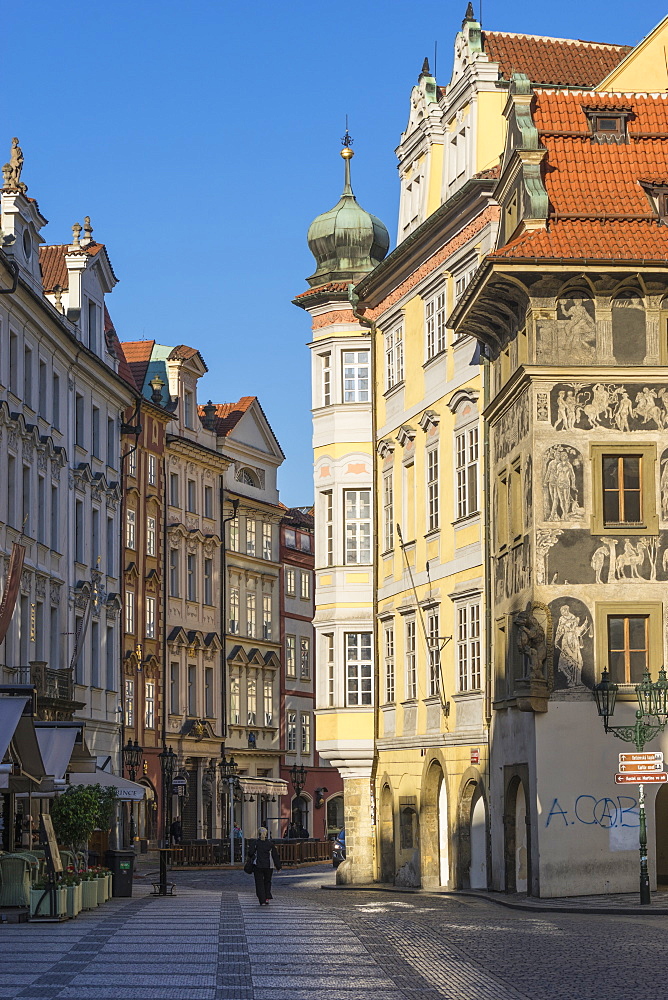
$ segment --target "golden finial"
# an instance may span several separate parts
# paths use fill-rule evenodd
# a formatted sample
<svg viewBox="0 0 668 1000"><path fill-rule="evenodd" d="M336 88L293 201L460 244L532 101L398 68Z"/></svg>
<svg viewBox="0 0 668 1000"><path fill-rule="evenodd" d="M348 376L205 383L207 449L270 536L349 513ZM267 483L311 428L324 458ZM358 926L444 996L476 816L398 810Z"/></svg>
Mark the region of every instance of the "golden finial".
<svg viewBox="0 0 668 1000"><path fill-rule="evenodd" d="M345 135L341 139L343 147L339 154L346 160L350 160L354 156L354 152L351 147L354 141L349 133L348 126L348 117L346 114L346 124Z"/></svg>

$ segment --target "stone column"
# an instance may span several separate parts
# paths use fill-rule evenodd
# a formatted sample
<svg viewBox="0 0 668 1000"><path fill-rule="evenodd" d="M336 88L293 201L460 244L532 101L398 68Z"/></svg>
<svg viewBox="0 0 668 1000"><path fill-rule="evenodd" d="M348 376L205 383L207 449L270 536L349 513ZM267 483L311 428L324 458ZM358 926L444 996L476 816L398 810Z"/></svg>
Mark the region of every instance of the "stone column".
<svg viewBox="0 0 668 1000"><path fill-rule="evenodd" d="M356 767L349 775L342 771L344 798L344 816L346 847L346 859L337 870L337 884L362 884L372 882L375 876L375 810L371 792L371 767Z"/></svg>
<svg viewBox="0 0 668 1000"><path fill-rule="evenodd" d="M644 365L660 365L660 324L661 296L647 296L646 301L646 354L644 360Z"/></svg>
<svg viewBox="0 0 668 1000"><path fill-rule="evenodd" d="M601 364L615 364L613 348L612 325L612 314L611 299L607 297L599 297L596 302L596 314L597 342L596 346L597 362Z"/></svg>

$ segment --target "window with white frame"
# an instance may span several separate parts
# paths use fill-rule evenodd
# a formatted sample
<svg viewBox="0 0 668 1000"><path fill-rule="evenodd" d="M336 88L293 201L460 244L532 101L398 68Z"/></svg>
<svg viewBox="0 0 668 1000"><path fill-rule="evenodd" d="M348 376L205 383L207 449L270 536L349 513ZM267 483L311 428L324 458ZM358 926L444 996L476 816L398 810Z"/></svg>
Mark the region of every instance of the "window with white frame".
<svg viewBox="0 0 668 1000"><path fill-rule="evenodd" d="M405 695L407 699L415 699L417 695L416 641L416 623L415 619L405 621L405 661L406 683L406 693Z"/></svg>
<svg viewBox="0 0 668 1000"><path fill-rule="evenodd" d="M395 700L395 643L394 628L391 624L384 628L383 642L384 648L385 684L385 699L386 703L393 703Z"/></svg>
<svg viewBox="0 0 668 1000"><path fill-rule="evenodd" d="M288 711L286 714L286 748L288 752L295 752L297 747L297 713L294 711Z"/></svg>
<svg viewBox="0 0 668 1000"><path fill-rule="evenodd" d="M184 393L184 423L187 428L194 428L194 395L191 391L185 390Z"/></svg>
<svg viewBox="0 0 668 1000"><path fill-rule="evenodd" d="M170 549L169 562L169 592L171 597L179 597L179 551L176 549Z"/></svg>
<svg viewBox="0 0 668 1000"><path fill-rule="evenodd" d="M348 706L372 705L372 635L369 631L359 633L347 633L345 639L346 663L346 701Z"/></svg>
<svg viewBox="0 0 668 1000"><path fill-rule="evenodd" d="M263 638L270 641L272 633L272 599L271 594L263 594L262 600L263 602Z"/></svg>
<svg viewBox="0 0 668 1000"><path fill-rule="evenodd" d="M404 376L403 333L403 325L385 334L386 387L388 391L403 380Z"/></svg>
<svg viewBox="0 0 668 1000"><path fill-rule="evenodd" d="M232 725L240 725L240 681L238 677L232 677L230 685L230 721Z"/></svg>
<svg viewBox="0 0 668 1000"><path fill-rule="evenodd" d="M135 633L135 595L133 591L127 590L125 594L125 633Z"/></svg>
<svg viewBox="0 0 668 1000"><path fill-rule="evenodd" d="M248 555L255 556L256 552L256 523L254 519L246 519L246 551Z"/></svg>
<svg viewBox="0 0 668 1000"><path fill-rule="evenodd" d="M451 136L448 153L448 166L449 194L451 194L460 187L466 177L467 153L467 130L466 126L460 126Z"/></svg>
<svg viewBox="0 0 668 1000"><path fill-rule="evenodd" d="M262 558L266 560L272 560L272 524L264 522L262 525Z"/></svg>
<svg viewBox="0 0 668 1000"><path fill-rule="evenodd" d="M187 505L187 511L190 512L195 513L197 508L196 499L196 480L187 480L187 489L186 493Z"/></svg>
<svg viewBox="0 0 668 1000"><path fill-rule="evenodd" d="M345 522L346 564L368 564L371 560L371 521L370 490L345 490L344 495Z"/></svg>
<svg viewBox="0 0 668 1000"><path fill-rule="evenodd" d="M345 351L342 356L344 394L344 403L369 402L370 398L370 378L369 351Z"/></svg>
<svg viewBox="0 0 668 1000"><path fill-rule="evenodd" d="M127 454L127 473L129 476L136 477L137 473L137 448L133 447Z"/></svg>
<svg viewBox="0 0 668 1000"><path fill-rule="evenodd" d="M297 640L295 635L286 635L286 675L293 678L296 677L296 644Z"/></svg>
<svg viewBox="0 0 668 1000"><path fill-rule="evenodd" d="M179 507L179 475L176 473L170 473L170 493L169 502L171 506Z"/></svg>
<svg viewBox="0 0 668 1000"><path fill-rule="evenodd" d="M210 558L205 558L203 563L204 567L203 580L203 603L209 606L213 605L213 560Z"/></svg>
<svg viewBox="0 0 668 1000"><path fill-rule="evenodd" d="M325 651L326 677L327 685L326 691L327 705L330 707L334 705L335 685L334 662L334 635L331 633L323 636Z"/></svg>
<svg viewBox="0 0 668 1000"><path fill-rule="evenodd" d="M155 486L157 482L157 459L155 455L149 454L148 458L147 477L147 482L149 486Z"/></svg>
<svg viewBox="0 0 668 1000"><path fill-rule="evenodd" d="M428 692L429 696L438 696L440 689L440 642L439 638L440 618L438 610L428 613L427 620L428 648Z"/></svg>
<svg viewBox="0 0 668 1000"><path fill-rule="evenodd" d="M205 484L204 489L204 516L210 519L213 518L213 487Z"/></svg>
<svg viewBox="0 0 668 1000"><path fill-rule="evenodd" d="M247 683L247 725L254 726L257 724L257 683L256 679L249 679Z"/></svg>
<svg viewBox="0 0 668 1000"><path fill-rule="evenodd" d="M327 353L320 356L321 364L322 386L322 405L327 406L331 404L331 354Z"/></svg>
<svg viewBox="0 0 668 1000"><path fill-rule="evenodd" d="M145 686L145 728L150 729L155 728L155 682L147 680Z"/></svg>
<svg viewBox="0 0 668 1000"><path fill-rule="evenodd" d="M301 600L310 600L311 594L311 575L309 571L302 570L300 574L300 582L301 586L300 593Z"/></svg>
<svg viewBox="0 0 668 1000"><path fill-rule="evenodd" d="M197 600L197 556L194 554L187 554L187 595L187 600L193 602Z"/></svg>
<svg viewBox="0 0 668 1000"><path fill-rule="evenodd" d="M427 513L428 531L436 530L439 526L439 468L438 447L436 446L427 451Z"/></svg>
<svg viewBox="0 0 668 1000"><path fill-rule="evenodd" d="M145 623L145 637L152 639L156 637L156 597L146 596Z"/></svg>
<svg viewBox="0 0 668 1000"><path fill-rule="evenodd" d="M156 556L156 518L152 516L147 516L147 523L146 550L147 555L152 556Z"/></svg>
<svg viewBox="0 0 668 1000"><path fill-rule="evenodd" d="M478 512L478 463L479 451L478 426L473 426L455 433L456 488L457 492L457 517L462 518Z"/></svg>
<svg viewBox="0 0 668 1000"><path fill-rule="evenodd" d="M235 516L229 523L229 546L231 551L239 551L239 518Z"/></svg>
<svg viewBox="0 0 668 1000"><path fill-rule="evenodd" d="M246 634L250 637L254 637L256 633L256 594L251 592L246 594Z"/></svg>
<svg viewBox="0 0 668 1000"><path fill-rule="evenodd" d="M462 692L475 691L481 689L481 644L480 621L480 605L478 601L456 605L457 634L458 691Z"/></svg>
<svg viewBox="0 0 668 1000"><path fill-rule="evenodd" d="M264 681L264 722L265 726L271 726L273 723L273 685L270 677L266 677Z"/></svg>
<svg viewBox="0 0 668 1000"><path fill-rule="evenodd" d="M239 608L240 602L239 587L230 587L229 612L229 634L238 634L239 630Z"/></svg>
<svg viewBox="0 0 668 1000"><path fill-rule="evenodd" d="M170 664L170 714L179 715L181 710L180 697L180 664L173 660Z"/></svg>
<svg viewBox="0 0 668 1000"><path fill-rule="evenodd" d="M300 675L301 679L309 679L311 671L310 658L310 638L302 636L300 639Z"/></svg>
<svg viewBox="0 0 668 1000"><path fill-rule="evenodd" d="M125 681L125 723L126 727L134 727L135 696L135 690L134 679L126 678Z"/></svg>
<svg viewBox="0 0 668 1000"><path fill-rule="evenodd" d="M285 568L285 590L286 596L292 597L296 596L296 573L294 568Z"/></svg>
<svg viewBox="0 0 668 1000"><path fill-rule="evenodd" d="M465 273L463 273L455 277L454 292L455 303L460 299L469 283L470 283L474 275L477 267L473 267Z"/></svg>
<svg viewBox="0 0 668 1000"><path fill-rule="evenodd" d="M126 547L130 549L136 549L136 511L129 509L126 512Z"/></svg>
<svg viewBox="0 0 668 1000"><path fill-rule="evenodd" d="M193 664L188 664L188 670L187 695L188 715L193 717L198 715L197 700L197 667Z"/></svg>
<svg viewBox="0 0 668 1000"><path fill-rule="evenodd" d="M204 713L206 718L213 718L214 716L213 706L214 684L214 672L212 668L209 667L205 668L204 689Z"/></svg>
<svg viewBox="0 0 668 1000"><path fill-rule="evenodd" d="M333 492L330 490L323 492L325 529L325 549L326 553L325 566L332 566L334 561L333 520Z"/></svg>
<svg viewBox="0 0 668 1000"><path fill-rule="evenodd" d="M302 739L301 744L301 749L302 753L308 755L311 751L311 717L309 712L301 712L301 735Z"/></svg>
<svg viewBox="0 0 668 1000"><path fill-rule="evenodd" d="M426 358L429 360L445 350L446 344L446 294L444 288L425 303Z"/></svg>
<svg viewBox="0 0 668 1000"><path fill-rule="evenodd" d="M394 490L393 471L388 471L383 477L383 528L384 550L389 551L393 549L394 543Z"/></svg>

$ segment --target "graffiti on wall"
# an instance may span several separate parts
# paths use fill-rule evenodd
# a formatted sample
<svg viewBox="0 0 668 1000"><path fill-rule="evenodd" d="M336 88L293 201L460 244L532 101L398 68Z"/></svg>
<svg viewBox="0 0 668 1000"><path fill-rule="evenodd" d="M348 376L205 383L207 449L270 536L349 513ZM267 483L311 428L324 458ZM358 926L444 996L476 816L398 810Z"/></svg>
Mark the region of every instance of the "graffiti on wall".
<svg viewBox="0 0 668 1000"><path fill-rule="evenodd" d="M580 825L597 826L607 829L622 827L639 828L639 817L637 800L634 796L620 795L614 798L597 796L589 794L580 794L574 800L572 805L565 809L558 798L554 798L546 817L545 827L556 826L563 828Z"/></svg>

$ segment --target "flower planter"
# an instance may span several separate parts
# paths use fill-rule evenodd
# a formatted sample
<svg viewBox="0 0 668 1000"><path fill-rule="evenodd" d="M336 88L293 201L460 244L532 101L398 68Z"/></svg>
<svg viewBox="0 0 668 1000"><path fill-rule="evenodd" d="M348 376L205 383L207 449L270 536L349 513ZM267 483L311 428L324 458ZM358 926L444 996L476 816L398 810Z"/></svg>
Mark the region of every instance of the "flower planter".
<svg viewBox="0 0 668 1000"><path fill-rule="evenodd" d="M31 918L48 917L52 917L51 910L50 894L43 889L30 889L30 912ZM64 887L56 889L55 893L56 899L56 917L67 915L67 910L68 896L67 889Z"/></svg>
<svg viewBox="0 0 668 1000"><path fill-rule="evenodd" d="M112 897L112 888L113 884L112 877L112 872L107 872L105 878L106 876L107 888L107 898L109 901Z"/></svg>
<svg viewBox="0 0 668 1000"><path fill-rule="evenodd" d="M86 879L81 883L82 893L82 909L89 910L98 906L98 896L97 879Z"/></svg>
<svg viewBox="0 0 668 1000"><path fill-rule="evenodd" d="M76 917L82 908L82 884L80 884L67 886L67 914L70 919Z"/></svg>
<svg viewBox="0 0 668 1000"><path fill-rule="evenodd" d="M106 878L99 876L96 880L96 884L98 897L98 905L99 905L105 902L107 898L106 887Z"/></svg>

